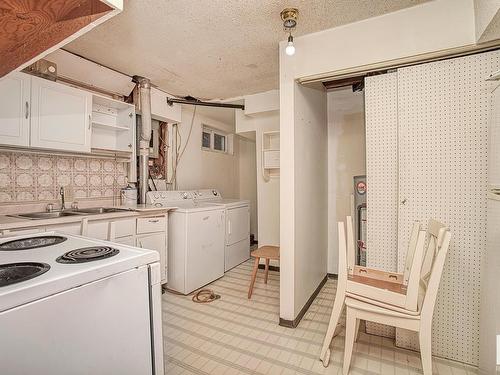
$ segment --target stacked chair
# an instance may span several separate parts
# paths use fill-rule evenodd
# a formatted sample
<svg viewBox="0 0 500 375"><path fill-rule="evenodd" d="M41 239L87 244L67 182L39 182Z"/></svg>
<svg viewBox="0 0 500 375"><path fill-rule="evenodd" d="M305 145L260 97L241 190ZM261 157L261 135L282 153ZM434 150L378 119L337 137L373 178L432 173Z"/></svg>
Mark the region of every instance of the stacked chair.
<svg viewBox="0 0 500 375"><path fill-rule="evenodd" d="M431 338L433 311L451 236L449 229L441 223L433 219L429 220L427 233L421 229L421 225L417 222L413 225L408 248L404 272L400 274L355 265L354 241L352 219L347 217L347 240L343 221L338 223L339 251L339 270L337 290L332 313L320 356L324 366L328 366L331 353L331 342L337 331L337 326L344 307L346 307L346 326L343 374L348 374L354 345L359 329L360 320L374 322L418 332L420 345L423 375L432 375Z"/></svg>

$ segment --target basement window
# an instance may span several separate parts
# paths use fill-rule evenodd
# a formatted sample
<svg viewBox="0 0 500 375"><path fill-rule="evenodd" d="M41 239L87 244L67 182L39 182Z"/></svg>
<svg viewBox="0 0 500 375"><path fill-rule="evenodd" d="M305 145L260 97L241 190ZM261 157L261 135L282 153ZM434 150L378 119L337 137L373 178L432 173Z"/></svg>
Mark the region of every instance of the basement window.
<svg viewBox="0 0 500 375"><path fill-rule="evenodd" d="M204 125L202 133L202 149L208 151L213 151L217 152L228 153L229 135L221 131Z"/></svg>

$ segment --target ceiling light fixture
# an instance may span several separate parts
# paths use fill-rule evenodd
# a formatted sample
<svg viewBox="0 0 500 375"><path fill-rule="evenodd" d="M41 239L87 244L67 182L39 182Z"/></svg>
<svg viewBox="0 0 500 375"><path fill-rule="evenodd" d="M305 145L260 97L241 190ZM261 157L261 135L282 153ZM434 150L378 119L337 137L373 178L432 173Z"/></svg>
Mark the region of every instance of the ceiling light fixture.
<svg viewBox="0 0 500 375"><path fill-rule="evenodd" d="M289 33L287 45L285 49L285 53L290 56L295 55L295 48L293 39L292 32L295 28L297 24L298 15L299 13L297 8L286 8L281 11L280 15L283 22L283 25L285 32Z"/></svg>

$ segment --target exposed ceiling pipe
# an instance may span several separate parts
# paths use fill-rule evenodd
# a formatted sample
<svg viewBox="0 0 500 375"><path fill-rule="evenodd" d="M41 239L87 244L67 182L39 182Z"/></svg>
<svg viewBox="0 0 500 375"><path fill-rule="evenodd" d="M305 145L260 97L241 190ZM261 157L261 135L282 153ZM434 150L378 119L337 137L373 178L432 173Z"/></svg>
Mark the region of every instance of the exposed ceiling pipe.
<svg viewBox="0 0 500 375"><path fill-rule="evenodd" d="M214 107L227 108L240 109L244 111L245 107L244 105L224 103L211 102L207 102L194 99L185 99L167 98L167 104L171 106L175 103L182 104L190 105L205 106Z"/></svg>
<svg viewBox="0 0 500 375"><path fill-rule="evenodd" d="M140 203L146 203L146 194L148 190L149 166L149 146L152 128L151 119L151 84L149 79L139 76L134 76L133 81L137 84L139 91L139 97L141 109L141 125L139 131L139 199Z"/></svg>

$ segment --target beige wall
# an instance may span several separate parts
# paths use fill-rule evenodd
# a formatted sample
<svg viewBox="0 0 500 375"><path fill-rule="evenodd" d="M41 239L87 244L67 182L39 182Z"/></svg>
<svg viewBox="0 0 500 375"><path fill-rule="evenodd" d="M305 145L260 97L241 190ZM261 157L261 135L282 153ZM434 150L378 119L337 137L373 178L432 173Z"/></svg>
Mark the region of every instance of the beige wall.
<svg viewBox="0 0 500 375"><path fill-rule="evenodd" d="M365 120L364 115L364 96L362 91L353 93L351 87L340 90L332 91L327 94L328 116L328 248L328 273L338 274L338 244L337 221L346 221L346 216L351 215L351 195L353 191L353 176L366 174Z"/></svg>
<svg viewBox="0 0 500 375"><path fill-rule="evenodd" d="M223 197L232 198L237 198L239 194L239 143L235 139L234 146L234 155L202 150L201 145L202 128L203 124L230 133L234 133L234 126L217 121L203 115L196 113L190 137L183 155L180 160L177 170L177 190L184 190L208 188L215 188L221 191ZM193 107L183 107L182 112L182 121L179 125L179 131L181 135L182 148L187 140L193 116Z"/></svg>

